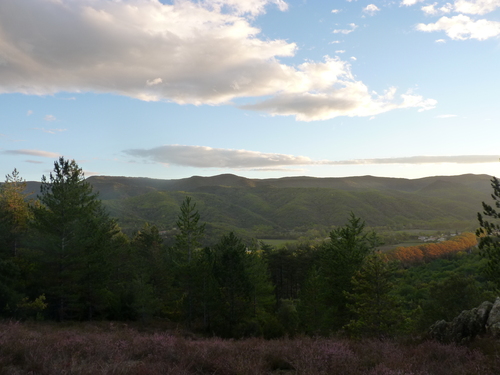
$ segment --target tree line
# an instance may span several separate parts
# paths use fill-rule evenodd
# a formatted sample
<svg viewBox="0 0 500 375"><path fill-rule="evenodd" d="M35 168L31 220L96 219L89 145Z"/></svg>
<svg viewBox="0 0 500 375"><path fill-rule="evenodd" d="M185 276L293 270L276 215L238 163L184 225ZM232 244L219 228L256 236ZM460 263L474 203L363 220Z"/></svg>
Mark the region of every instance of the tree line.
<svg viewBox="0 0 500 375"><path fill-rule="evenodd" d="M413 265L431 261L435 259L441 258L455 254L459 252L469 251L478 244L477 238L475 234L467 232L460 235L453 237L449 240L437 243L429 243L416 246L397 247L388 254L389 259L394 259L400 261L403 266L407 267Z"/></svg>
<svg viewBox="0 0 500 375"><path fill-rule="evenodd" d="M376 250L380 243L376 233L366 231L364 222L352 213L344 226L331 230L328 240L321 244L301 244L277 249L256 241L248 244L232 232L223 235L208 246L202 246L206 230L195 204L189 196L182 203L176 224L178 229L173 246L166 246L157 227L146 224L131 239L121 231L116 220L110 217L76 162L60 157L54 164L54 170L46 177L42 177L41 191L36 200L27 198L25 182L15 169L0 188L0 313L4 318L67 320L164 320L178 324L190 330L223 337L263 336L268 338L304 333L313 335L345 332L353 335L380 336L407 330L422 304L405 301L404 293L395 286L406 266L419 262L411 259L400 248L390 258ZM442 249L436 252L428 245L418 250L427 254L417 259L428 261L457 251ZM469 235L456 238L455 242L463 246L473 245Z"/></svg>

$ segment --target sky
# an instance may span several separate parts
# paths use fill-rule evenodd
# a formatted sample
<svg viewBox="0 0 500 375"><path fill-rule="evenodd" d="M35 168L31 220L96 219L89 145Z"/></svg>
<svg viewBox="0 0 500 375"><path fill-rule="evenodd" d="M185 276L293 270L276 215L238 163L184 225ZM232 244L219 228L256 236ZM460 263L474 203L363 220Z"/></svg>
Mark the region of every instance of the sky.
<svg viewBox="0 0 500 375"><path fill-rule="evenodd" d="M6 176L16 168L25 180L36 181L49 174L58 158L75 159L87 177L94 175L142 177L172 179L228 173L258 179L294 176L339 177L364 175L411 178L440 175L479 174L500 175L500 0L382 0L177 0L0 0L0 176Z"/></svg>

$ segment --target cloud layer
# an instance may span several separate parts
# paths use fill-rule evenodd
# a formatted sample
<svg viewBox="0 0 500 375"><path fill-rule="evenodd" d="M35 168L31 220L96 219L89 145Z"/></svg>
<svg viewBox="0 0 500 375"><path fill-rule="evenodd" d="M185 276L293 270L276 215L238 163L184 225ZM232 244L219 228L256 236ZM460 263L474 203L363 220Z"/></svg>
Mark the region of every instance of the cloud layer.
<svg viewBox="0 0 500 375"><path fill-rule="evenodd" d="M444 31L451 39L458 40L474 39L481 40L485 40L500 35L500 22L484 19L474 19L464 14L475 15L483 15L491 12L500 7L500 0L474 0L470 1L464 0L457 0L452 4L448 2L440 6L437 2L421 7L422 11L428 15L438 15L447 14L453 12L460 13L452 17L441 17L437 22L426 24L421 23L416 26L417 30L429 32L438 31Z"/></svg>
<svg viewBox="0 0 500 375"><path fill-rule="evenodd" d="M464 15L458 15L450 18L445 16L439 19L436 23L426 24L417 24L417 30L430 32L435 31L445 31L446 33L451 39L458 40L474 39L483 40L500 35L500 22L490 21L483 19L475 21L469 17Z"/></svg>
<svg viewBox="0 0 500 375"><path fill-rule="evenodd" d="M157 0L125 0L121 1L101 0L33 0L29 1L1 0L0 8L0 93L17 92L38 95L51 94L62 91L112 93L149 101L170 101L182 104L227 104L238 98L267 98L244 108L264 111L274 115L293 115L299 120L321 120L341 116L370 116L397 108L416 107L422 109L432 108L435 102L408 93L404 96L378 95L369 92L365 84L352 78L350 65L338 59L325 58L324 62L307 62L297 67L280 63L279 58L294 56L297 48L296 44L282 40L259 39L260 30L252 26L252 20L272 5L283 11L288 8L284 0L227 0L177 1L170 5L161 3ZM357 26L351 23L350 29L336 31L340 33L351 33Z"/></svg>
<svg viewBox="0 0 500 375"><path fill-rule="evenodd" d="M314 160L308 157L271 153L266 153L244 150L224 149L199 146L173 145L165 145L150 149L135 149L125 150L124 153L130 156L148 161L172 165L202 168L226 168L233 169L274 168L292 166L337 165L397 164L427 164L446 163L463 164L494 163L499 161L499 155L470 155L448 156L421 156L390 158L363 159L336 161L326 160Z"/></svg>
<svg viewBox="0 0 500 375"><path fill-rule="evenodd" d="M36 156L41 157L52 158L52 159L60 157L61 156L57 153L39 150L21 149L19 150L7 150L3 152L7 154L23 155Z"/></svg>

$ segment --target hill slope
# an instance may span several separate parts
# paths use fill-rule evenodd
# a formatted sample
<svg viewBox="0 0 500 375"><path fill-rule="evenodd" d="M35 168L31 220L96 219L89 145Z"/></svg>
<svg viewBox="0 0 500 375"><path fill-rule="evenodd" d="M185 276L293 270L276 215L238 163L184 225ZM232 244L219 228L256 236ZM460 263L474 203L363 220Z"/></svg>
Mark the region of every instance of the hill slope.
<svg viewBox="0 0 500 375"><path fill-rule="evenodd" d="M303 231L313 228L328 228L334 225L342 225L351 211L364 219L368 225L401 229L405 228L456 229L474 228L476 224L476 213L481 210L481 202L489 200L491 176L484 175L439 176L418 179L384 178L370 176L339 178L292 177L276 179L249 179L229 174L209 177L194 177L176 180L164 180L140 178L93 176L87 179L99 193L101 198L113 217L117 217L124 230L132 232L140 228L144 222L153 223L163 230L168 230L175 226L180 204L187 194L196 202L203 221L209 223L212 230L241 230L250 235L278 233L285 236L292 231ZM37 183L29 183L30 191L37 191Z"/></svg>

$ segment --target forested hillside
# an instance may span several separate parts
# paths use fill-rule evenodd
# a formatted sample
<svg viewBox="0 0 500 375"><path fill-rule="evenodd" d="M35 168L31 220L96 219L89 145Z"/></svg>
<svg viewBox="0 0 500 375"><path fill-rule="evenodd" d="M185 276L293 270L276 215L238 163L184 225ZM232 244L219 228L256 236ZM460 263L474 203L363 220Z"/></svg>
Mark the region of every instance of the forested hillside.
<svg viewBox="0 0 500 375"><path fill-rule="evenodd" d="M476 212L481 209L480 202L489 199L489 175L440 176L419 179L383 178L370 176L341 178L292 177L277 179L248 179L232 175L220 175L211 177L194 177L178 180L163 180L140 178L94 176L87 178L112 216L118 219L121 227L127 234L133 234L146 222L156 225L162 231L168 231L175 227L176 216L181 203L187 195L193 197L203 218L208 224L208 232L218 234L231 229L246 237L275 238L294 238L312 229L322 229L327 232L334 226L342 225L351 211L365 219L368 226L383 228L388 230L421 229L449 230L453 231L474 230L477 225ZM39 183L28 183L28 192L39 192Z"/></svg>

